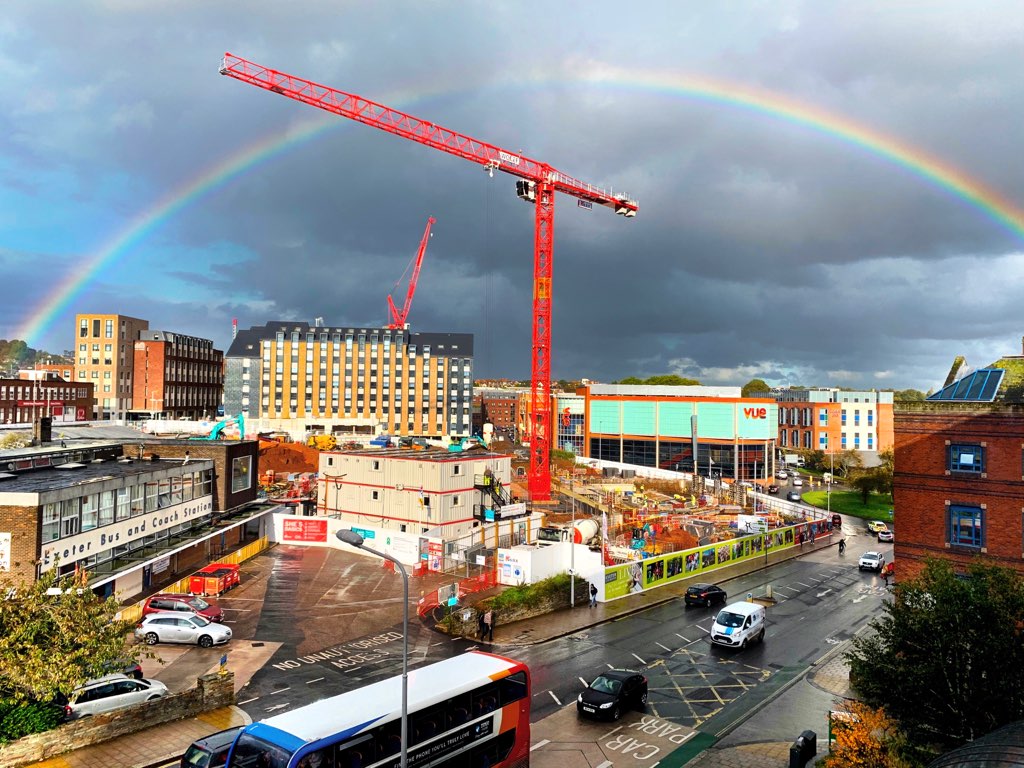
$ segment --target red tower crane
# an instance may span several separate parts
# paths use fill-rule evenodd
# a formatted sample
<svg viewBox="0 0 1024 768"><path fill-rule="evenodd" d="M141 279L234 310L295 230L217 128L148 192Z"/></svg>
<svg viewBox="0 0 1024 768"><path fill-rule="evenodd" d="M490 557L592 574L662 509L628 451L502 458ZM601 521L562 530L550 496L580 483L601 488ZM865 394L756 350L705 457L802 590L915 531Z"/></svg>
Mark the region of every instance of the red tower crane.
<svg viewBox="0 0 1024 768"><path fill-rule="evenodd" d="M387 328L392 329L401 329L405 327L414 294L416 290L419 275L430 234L431 226L437 221L432 217L428 217L426 227L417 254L412 274L409 283L404 304L401 312L397 309L390 294L387 298L391 321Z"/></svg>
<svg viewBox="0 0 1024 768"><path fill-rule="evenodd" d="M479 164L492 176L496 169L517 177L517 195L535 206L532 373L530 427L530 462L528 485L530 499L537 501L550 499L550 444L551 438L550 365L554 196L558 191L577 198L581 206L589 208L595 204L611 208L618 214L633 218L638 210L637 203L624 194L612 192L581 181L560 172L549 165L462 134L358 96L270 69L226 52L220 67L220 73L293 99Z"/></svg>

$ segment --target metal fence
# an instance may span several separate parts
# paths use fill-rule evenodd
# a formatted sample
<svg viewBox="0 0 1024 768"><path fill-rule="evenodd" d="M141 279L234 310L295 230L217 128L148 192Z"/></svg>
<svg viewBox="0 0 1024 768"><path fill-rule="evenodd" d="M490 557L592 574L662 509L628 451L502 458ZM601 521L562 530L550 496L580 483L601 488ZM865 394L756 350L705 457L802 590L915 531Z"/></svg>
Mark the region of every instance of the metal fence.
<svg viewBox="0 0 1024 768"><path fill-rule="evenodd" d="M229 564L239 564L257 555L268 547L269 543L267 537L262 537L223 557L217 558L215 562ZM117 618L134 623L140 620L145 599L124 607L117 613ZM171 594L187 594L189 590L191 574L159 590Z"/></svg>

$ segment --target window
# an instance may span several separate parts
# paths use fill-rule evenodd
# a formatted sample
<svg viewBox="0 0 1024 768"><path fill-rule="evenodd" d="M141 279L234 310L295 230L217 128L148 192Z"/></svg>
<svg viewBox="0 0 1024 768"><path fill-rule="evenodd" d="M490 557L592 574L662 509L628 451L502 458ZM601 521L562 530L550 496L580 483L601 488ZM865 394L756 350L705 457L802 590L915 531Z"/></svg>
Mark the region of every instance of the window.
<svg viewBox="0 0 1024 768"><path fill-rule="evenodd" d="M870 409L867 412L867 425L869 426L873 426L873 411L874 410Z"/></svg>
<svg viewBox="0 0 1024 768"><path fill-rule="evenodd" d="M381 464L379 460L373 460L371 463L371 469L375 471L379 471L381 468Z"/></svg>
<svg viewBox="0 0 1024 768"><path fill-rule="evenodd" d="M847 424L847 413L844 409L841 413L841 422L842 426L846 426Z"/></svg>
<svg viewBox="0 0 1024 768"><path fill-rule="evenodd" d="M252 460L252 456L245 456L232 459L231 480L231 489L233 494L250 488L252 484L252 475L251 471Z"/></svg>
<svg viewBox="0 0 1024 768"><path fill-rule="evenodd" d="M953 444L948 447L948 470L952 472L959 472L980 473L984 471L984 447L979 445Z"/></svg>
<svg viewBox="0 0 1024 768"><path fill-rule="evenodd" d="M828 411L825 409L819 409L819 426L828 426Z"/></svg>
<svg viewBox="0 0 1024 768"><path fill-rule="evenodd" d="M380 500L380 493L378 490L374 490L371 492L371 496L372 500L376 501Z"/></svg>
<svg viewBox="0 0 1024 768"><path fill-rule="evenodd" d="M454 476L458 476L462 474L462 466L458 464L453 465L453 474Z"/></svg>
<svg viewBox="0 0 1024 768"><path fill-rule="evenodd" d="M982 507L950 504L949 509L949 525L948 536L950 544L956 546L980 547L984 546L983 512Z"/></svg>
<svg viewBox="0 0 1024 768"><path fill-rule="evenodd" d="M854 414L854 426L859 426L860 424L860 411L859 409L855 409Z"/></svg>
<svg viewBox="0 0 1024 768"><path fill-rule="evenodd" d="M847 446L847 435L844 431L841 434L841 448L846 450Z"/></svg>

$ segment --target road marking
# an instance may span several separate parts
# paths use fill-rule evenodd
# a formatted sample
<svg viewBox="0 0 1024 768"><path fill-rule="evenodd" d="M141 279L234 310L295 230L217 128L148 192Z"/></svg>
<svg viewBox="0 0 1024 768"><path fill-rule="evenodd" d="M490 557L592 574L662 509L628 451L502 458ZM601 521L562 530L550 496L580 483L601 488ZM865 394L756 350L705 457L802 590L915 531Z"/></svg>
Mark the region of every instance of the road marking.
<svg viewBox="0 0 1024 768"><path fill-rule="evenodd" d="M238 707L239 706L256 701L261 697L253 697L255 698L248 699L243 701L237 702Z"/></svg>
<svg viewBox="0 0 1024 768"><path fill-rule="evenodd" d="M269 695L275 695L277 694L285 691L290 690L290 687L286 687L271 692Z"/></svg>
<svg viewBox="0 0 1024 768"><path fill-rule="evenodd" d="M664 645L659 642L656 642L656 644L663 648L663 649L667 651L672 652L672 649Z"/></svg>
<svg viewBox="0 0 1024 768"><path fill-rule="evenodd" d="M797 583L806 588L812 588L812 585L806 584L805 584L802 582L797 582Z"/></svg>
<svg viewBox="0 0 1024 768"><path fill-rule="evenodd" d="M551 741L547 739L543 739L529 748L531 752L542 747Z"/></svg>
<svg viewBox="0 0 1024 768"><path fill-rule="evenodd" d="M675 633L677 637L679 637L685 641L685 642L689 642L689 640L685 637L682 635L678 633Z"/></svg>
<svg viewBox="0 0 1024 768"><path fill-rule="evenodd" d="M578 678L583 685L585 687L589 687L589 685L582 677L578 677Z"/></svg>
<svg viewBox="0 0 1024 768"><path fill-rule="evenodd" d="M595 768L609 768L614 764L610 761L605 761L601 763Z"/></svg>
<svg viewBox="0 0 1024 768"><path fill-rule="evenodd" d="M647 662L643 659L634 653L632 653L633 656L644 665L646 666Z"/></svg>
<svg viewBox="0 0 1024 768"><path fill-rule="evenodd" d="M309 684L317 682L322 680L326 678L322 677L321 677L311 680L307 681L306 685L307 684Z"/></svg>
<svg viewBox="0 0 1024 768"><path fill-rule="evenodd" d="M610 669L614 669L614 666L609 663L606 662L606 666Z"/></svg>
<svg viewBox="0 0 1024 768"><path fill-rule="evenodd" d="M554 700L558 706L562 707L562 704L552 691L547 691Z"/></svg>
<svg viewBox="0 0 1024 768"><path fill-rule="evenodd" d="M819 593L817 593L816 597L821 598L833 591L832 590L831 588L828 588L823 591Z"/></svg>
<svg viewBox="0 0 1024 768"><path fill-rule="evenodd" d="M267 707L267 711L270 712L287 707L289 703L285 703L283 704Z"/></svg>

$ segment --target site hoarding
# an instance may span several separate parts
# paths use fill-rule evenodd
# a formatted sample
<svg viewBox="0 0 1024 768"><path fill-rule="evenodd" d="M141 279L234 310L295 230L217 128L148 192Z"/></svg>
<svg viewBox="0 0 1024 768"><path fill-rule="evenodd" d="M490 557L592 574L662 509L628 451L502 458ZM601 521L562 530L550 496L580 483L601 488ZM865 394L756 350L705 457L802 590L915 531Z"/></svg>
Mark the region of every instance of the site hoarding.
<svg viewBox="0 0 1024 768"><path fill-rule="evenodd" d="M814 537L827 532L827 521L815 521L776 529L771 531L648 558L628 563L605 567L604 600L611 600L707 572L709 580L714 580L712 572L726 566L764 556L768 551L796 546L805 538L812 541Z"/></svg>

